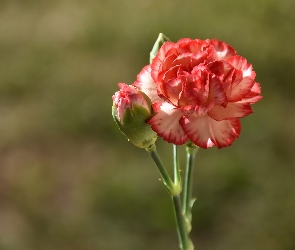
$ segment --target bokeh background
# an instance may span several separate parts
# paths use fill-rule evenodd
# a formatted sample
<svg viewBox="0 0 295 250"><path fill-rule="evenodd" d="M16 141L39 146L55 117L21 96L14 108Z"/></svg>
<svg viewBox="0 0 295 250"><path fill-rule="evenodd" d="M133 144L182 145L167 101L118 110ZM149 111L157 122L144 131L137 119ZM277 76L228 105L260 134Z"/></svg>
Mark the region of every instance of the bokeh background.
<svg viewBox="0 0 295 250"><path fill-rule="evenodd" d="M193 210L193 229L191 236L198 250L295 250L295 84L294 80L295 64L295 0L222 1L130 0L113 1L93 0L1 0L0 5L0 246L0 250L151 250L178 250L178 243L170 198L159 181L158 172L146 152L133 146L119 131L111 117L112 94L118 90L117 82L132 83L141 69L148 63L149 53L160 31L174 41L183 37L198 38L217 38L233 45L239 54L247 58L257 73L257 81L261 83L264 98L254 106L254 114L241 120L243 125L241 136L230 148L220 149L199 150L194 175L194 195L198 198ZM171 164L172 146L158 139L158 149L166 164ZM181 147L181 163L185 163L185 150Z"/></svg>

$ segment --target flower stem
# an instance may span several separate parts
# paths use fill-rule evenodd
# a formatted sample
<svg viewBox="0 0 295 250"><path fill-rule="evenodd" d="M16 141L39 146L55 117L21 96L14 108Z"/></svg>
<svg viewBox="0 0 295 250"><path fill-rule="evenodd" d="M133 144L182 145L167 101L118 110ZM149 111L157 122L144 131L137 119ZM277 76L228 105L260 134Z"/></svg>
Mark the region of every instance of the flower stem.
<svg viewBox="0 0 295 250"><path fill-rule="evenodd" d="M180 196L181 195L174 195L176 196L172 196L176 220L177 229L180 243L180 249L183 250L192 250L195 248L194 247L191 240L190 240L186 225L182 211Z"/></svg>
<svg viewBox="0 0 295 250"><path fill-rule="evenodd" d="M162 162L157 152L155 144L146 149L154 161L160 173L164 185L172 198L175 214L177 230L179 238L180 246L180 250L193 250L194 247L189 237L185 219L182 208L181 203L180 197L181 189L181 183L179 169L179 161L177 148L178 147L174 146L174 177L175 183L173 183Z"/></svg>
<svg viewBox="0 0 295 250"><path fill-rule="evenodd" d="M155 144L154 143L151 147L147 148L146 149L152 158L158 169L162 178L162 181L164 185L169 193L171 195L175 194L176 190L176 187L173 182L169 175L160 158L157 152Z"/></svg>
<svg viewBox="0 0 295 250"><path fill-rule="evenodd" d="M193 170L194 166L195 156L198 150L198 147L191 143L187 144L186 148L187 154L187 160L184 179L183 190L183 195L182 206L184 217L185 217L186 225L188 232L190 232L192 227L191 225L192 215L191 211L194 201L192 198L193 178Z"/></svg>
<svg viewBox="0 0 295 250"><path fill-rule="evenodd" d="M181 188L181 178L180 173L179 158L178 149L177 145L173 145L173 154L174 170L174 183L175 185L179 185Z"/></svg>

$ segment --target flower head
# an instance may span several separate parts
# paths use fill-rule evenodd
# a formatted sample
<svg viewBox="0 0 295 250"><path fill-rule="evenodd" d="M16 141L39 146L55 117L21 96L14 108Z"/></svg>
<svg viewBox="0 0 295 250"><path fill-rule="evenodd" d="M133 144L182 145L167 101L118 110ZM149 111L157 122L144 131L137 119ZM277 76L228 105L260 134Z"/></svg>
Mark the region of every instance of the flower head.
<svg viewBox="0 0 295 250"><path fill-rule="evenodd" d="M183 38L176 43L167 42L162 45L152 63L144 67L137 77L137 81L133 85L150 97L155 114L148 122L154 131L166 141L179 145L183 144L189 140L202 148L207 148L215 145L219 148L229 146L240 135L241 125L239 119L253 113L250 105L260 100L260 85L254 80L256 75L252 68L245 58L237 55L233 47L215 39L211 40L204 40Z"/></svg>
<svg viewBox="0 0 295 250"><path fill-rule="evenodd" d="M157 138L156 133L152 130L150 125L146 123L152 116L151 102L149 97L135 87L123 83L119 83L120 90L112 96L113 102L113 110L112 114L115 121L121 130L132 143L137 146L141 148L147 148L154 144Z"/></svg>

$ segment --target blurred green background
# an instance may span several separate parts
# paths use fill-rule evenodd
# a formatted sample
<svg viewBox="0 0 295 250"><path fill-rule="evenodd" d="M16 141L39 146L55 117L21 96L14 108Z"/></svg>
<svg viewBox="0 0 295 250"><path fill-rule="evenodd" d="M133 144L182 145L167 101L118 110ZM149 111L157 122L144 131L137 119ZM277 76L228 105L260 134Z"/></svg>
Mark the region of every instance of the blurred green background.
<svg viewBox="0 0 295 250"><path fill-rule="evenodd" d="M160 31L174 41L183 37L198 38L217 38L230 44L253 65L262 88L263 100L253 106L254 114L241 120L243 125L241 136L231 147L219 150L215 148L199 151L194 174L194 195L198 198L193 210L193 230L191 234L197 250L295 250L295 244L295 97L294 73L295 69L295 0L224 1L126 0L119 1L83 0L1 0L0 5L0 245L0 250L119 250L178 250L178 243L170 198L159 181L159 175L147 153L129 143L117 128L111 117L112 94L118 90L117 82L133 83L138 73L148 62L149 52ZM172 146L158 139L158 150L167 165L171 164ZM181 147L181 163L185 162L185 150Z"/></svg>

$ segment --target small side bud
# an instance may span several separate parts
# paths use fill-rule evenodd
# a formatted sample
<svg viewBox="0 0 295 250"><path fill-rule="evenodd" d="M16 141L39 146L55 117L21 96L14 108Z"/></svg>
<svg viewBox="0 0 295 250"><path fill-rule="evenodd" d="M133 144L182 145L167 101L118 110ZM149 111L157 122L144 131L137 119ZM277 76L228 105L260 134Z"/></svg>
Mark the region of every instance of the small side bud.
<svg viewBox="0 0 295 250"><path fill-rule="evenodd" d="M113 101L112 114L115 121L125 136L136 146L142 148L148 148L152 146L155 142L157 138L157 134L153 131L150 125L146 123L152 116L151 101L143 92L139 91L136 87L128 85L123 83L119 83L120 90L112 97Z"/></svg>
<svg viewBox="0 0 295 250"><path fill-rule="evenodd" d="M151 52L150 53L150 63L152 63L152 61L156 56L158 51L165 42L170 41L172 41L162 33L160 33L153 47Z"/></svg>

